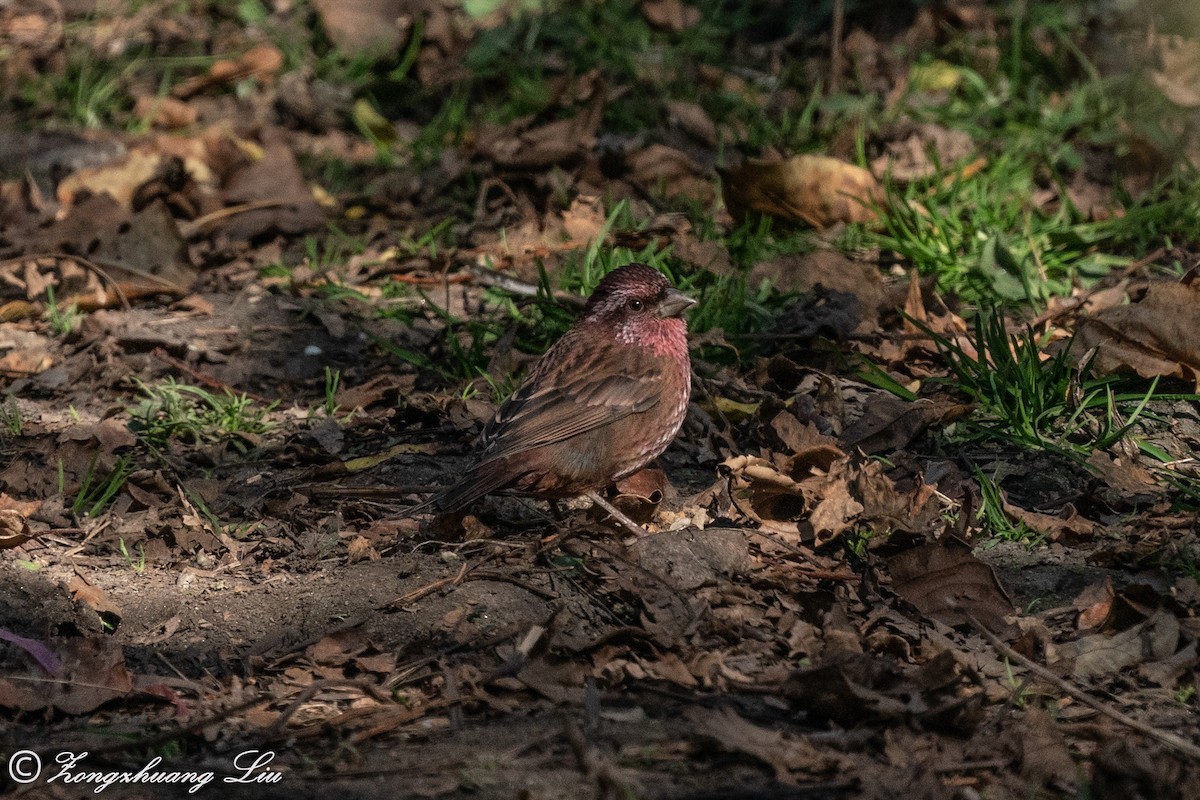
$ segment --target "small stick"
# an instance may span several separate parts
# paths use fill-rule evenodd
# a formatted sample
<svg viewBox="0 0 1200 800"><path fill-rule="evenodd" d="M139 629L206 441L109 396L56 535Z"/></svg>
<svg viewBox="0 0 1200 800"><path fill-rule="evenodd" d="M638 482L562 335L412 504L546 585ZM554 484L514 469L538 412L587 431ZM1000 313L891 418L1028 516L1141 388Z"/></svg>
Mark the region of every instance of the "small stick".
<svg viewBox="0 0 1200 800"><path fill-rule="evenodd" d="M1200 747L1170 732L1161 730L1112 708L1058 676L1048 669L1020 654L987 629L976 618L970 617L974 627L1005 657L1015 661L1039 677L1051 683L1080 702L1102 714L1143 734L1174 750L1196 760L1200 760Z"/></svg>
<svg viewBox="0 0 1200 800"><path fill-rule="evenodd" d="M844 0L834 0L832 16L832 24L830 48L830 61L829 94L835 94L840 91L842 58L842 40L844 29L845 15Z"/></svg>
<svg viewBox="0 0 1200 800"><path fill-rule="evenodd" d="M617 523L635 537L640 538L646 537L650 533L635 522L614 505L594 491L589 491L584 495L608 513Z"/></svg>

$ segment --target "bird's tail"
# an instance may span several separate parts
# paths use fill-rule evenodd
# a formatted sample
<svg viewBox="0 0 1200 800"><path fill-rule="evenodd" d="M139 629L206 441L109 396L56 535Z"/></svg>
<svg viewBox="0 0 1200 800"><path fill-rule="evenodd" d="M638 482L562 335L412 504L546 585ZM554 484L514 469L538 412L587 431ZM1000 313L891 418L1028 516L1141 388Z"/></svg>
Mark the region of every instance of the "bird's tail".
<svg viewBox="0 0 1200 800"><path fill-rule="evenodd" d="M457 511L483 496L503 488L512 483L512 475L507 464L500 462L486 462L472 467L459 481L438 493L424 503L443 513L449 513Z"/></svg>

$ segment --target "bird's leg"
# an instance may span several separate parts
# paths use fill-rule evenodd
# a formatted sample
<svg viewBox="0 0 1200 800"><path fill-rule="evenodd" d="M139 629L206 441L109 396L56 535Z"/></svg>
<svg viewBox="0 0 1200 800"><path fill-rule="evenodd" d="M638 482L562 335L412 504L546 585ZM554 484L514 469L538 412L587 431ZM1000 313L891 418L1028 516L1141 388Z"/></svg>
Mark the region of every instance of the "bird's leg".
<svg viewBox="0 0 1200 800"><path fill-rule="evenodd" d="M614 505L604 498L597 491L590 491L585 494L593 503L604 510L621 526L634 536L639 538L647 536L649 532L639 525Z"/></svg>

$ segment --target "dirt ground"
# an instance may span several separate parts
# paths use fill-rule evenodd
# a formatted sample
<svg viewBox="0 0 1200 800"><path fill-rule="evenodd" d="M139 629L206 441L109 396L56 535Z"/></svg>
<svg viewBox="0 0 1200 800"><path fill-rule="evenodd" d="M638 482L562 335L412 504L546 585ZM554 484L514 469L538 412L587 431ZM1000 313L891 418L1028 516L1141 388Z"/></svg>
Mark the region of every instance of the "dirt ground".
<svg viewBox="0 0 1200 800"><path fill-rule="evenodd" d="M1200 797L1200 494L1195 454L1200 447L1200 242L1177 217L1198 207L1174 169L1200 148L1194 119L1153 140L1129 120L1095 131L1088 54L1156 58L1146 85L1194 115L1196 41L1138 29L1133 43L1065 15L1014 16L994 2L911 3L901 15L851 3L840 54L831 20L795 21L795 3L752 3L762 22L700 19L739 4L645 2L547 4L545 20L518 4L269 2L123 4L22 0L0 3L0 751L0 793L16 797L501 798L940 800L1193 800ZM581 308L582 274L638 258L665 267L702 300L690 313L695 392L682 431L658 465L612 488L611 498L648 527L633 539L590 510L497 496L440 519L416 506L459 474L496 402ZM950 373L953 348L995 368L1025 337L1036 342L1031 371L1067 366L1046 442L972 428L988 411ZM975 232L945 259L1006 302L991 353L966 321L975 310L897 242L880 247L883 212L919 224L939 214ZM1038 118L1066 126L1044 159L1042 131L1018 115L963 123L962 102L986 102L1023 75ZM986 181L1022 188L1024 229L999 237L965 224L1018 191L948 196ZM1036 296L1003 265L1027 248L1046 285ZM597 32L624 26L653 45L635 58ZM1054 276L1042 260L1080 245L1088 251ZM380 32L389 51L363 61L364 33ZM1106 223L1151 220L1121 240ZM1088 383L1104 369L1133 383Z"/></svg>
<svg viewBox="0 0 1200 800"><path fill-rule="evenodd" d="M498 499L466 522L403 518L404 501L383 491L356 498L346 486L437 485L467 449L471 424L448 435L445 419L482 420L484 411L432 395L409 394L385 411L359 415L330 435L327 417L306 411L321 400L319 370L303 354L311 344L342 362L348 386L389 370L369 356L353 323L338 335L286 299L244 291L208 296L213 312L192 318L168 307L91 314L78 341L41 341L61 366L15 388L27 428L6 440L8 489L46 498L31 520L52 530L4 558L0 627L50 641L87 641L68 668L109 702L81 718L43 709L20 714L4 725L6 751L88 752L91 768L136 769L155 756L223 778L237 776L234 758L249 750L272 751L280 783L222 786L220 792L245 797L953 797L1067 796L1089 783L1096 797L1187 797L1200 778L1195 761L1134 733L997 654L970 624L948 627L897 596L883 552L854 563L789 542L787 537L717 517L698 530L680 513L729 491L729 479L694 463L700 426L693 422L664 460L671 487L658 520L680 526L628 543L602 520L575 511L559 524L530 502ZM164 455L225 526L217 529L148 469L130 476L131 486L86 534L55 533L76 521L54 487L36 483L74 440L103 449L113 409L129 404L130 378L152 383L182 364L215 378L254 375L245 391L295 398L272 412L280 427L252 441L249 459L228 444ZM929 592L956 592L969 613L1010 617L998 627L1032 653L1054 648L1099 586L1131 604L1159 601L1193 609L1200 600L1196 583L1109 556L1101 540L1087 546L996 544L953 556L960 578ZM1106 702L1148 724L1194 742L1200 730L1194 711L1162 689L1112 676ZM398 442L408 451L350 477L331 474L356 454L380 453ZM1195 617L1183 616L1174 639L1193 643L1161 662L1184 667L1195 647ZM105 793L130 797L183 796L183 788L111 786ZM22 796L82 797L73 785L27 786ZM999 587L987 585L985 563L998 567ZM1149 632L1141 631L1145 656L1154 656ZM10 652L6 672L26 670ZM1194 518L1175 533L1195 537ZM924 570L942 556L923 554Z"/></svg>

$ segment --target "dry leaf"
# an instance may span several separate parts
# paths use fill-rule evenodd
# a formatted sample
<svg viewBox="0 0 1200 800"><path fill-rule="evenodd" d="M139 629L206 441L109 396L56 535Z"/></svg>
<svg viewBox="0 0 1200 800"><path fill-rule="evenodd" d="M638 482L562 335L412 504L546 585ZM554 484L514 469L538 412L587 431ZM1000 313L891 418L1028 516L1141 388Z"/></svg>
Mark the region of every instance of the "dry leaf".
<svg viewBox="0 0 1200 800"><path fill-rule="evenodd" d="M699 9L686 5L679 0L643 0L641 6L643 15L650 24L663 29L678 32L694 26L702 19Z"/></svg>
<svg viewBox="0 0 1200 800"><path fill-rule="evenodd" d="M865 404L862 416L842 432L841 443L847 450L858 449L868 454L899 450L908 446L931 427L942 427L966 416L971 410L971 405L954 402L948 395L940 395L909 402L890 394L880 393L870 397Z"/></svg>
<svg viewBox="0 0 1200 800"><path fill-rule="evenodd" d="M285 62L282 52L273 45L265 44L252 48L236 60L224 59L214 62L207 74L191 78L180 82L172 89L172 95L181 100L186 100L212 87L228 85L244 79L252 77L263 83L270 82Z"/></svg>
<svg viewBox="0 0 1200 800"><path fill-rule="evenodd" d="M622 479L609 491L609 497L618 507L637 521L644 522L652 519L657 506L662 502L667 484L666 474L659 466L652 465Z"/></svg>
<svg viewBox="0 0 1200 800"><path fill-rule="evenodd" d="M682 151L659 144L654 144L629 156L626 161L631 180L649 193L659 193L668 198L682 197L708 204L715 198L715 189L710 181L704 177L698 164Z"/></svg>
<svg viewBox="0 0 1200 800"><path fill-rule="evenodd" d="M278 231L287 234L302 233L322 225L325 220L325 212L315 201L311 190L300 169L293 151L281 132L272 130L263 135L265 148L261 159L247 166L230 177L224 189L225 200L233 204L271 201L280 203L276 207L256 209L234 215L221 223L221 230L232 239L251 239L270 231Z"/></svg>
<svg viewBox="0 0 1200 800"><path fill-rule="evenodd" d="M0 706L28 711L55 708L67 714L75 715L88 713L109 700L129 694L133 689L133 681L125 666L123 652L119 644L111 639L71 638L50 641L62 663L61 680L47 680L41 677L35 682L26 682L16 675L10 675L0 678Z"/></svg>
<svg viewBox="0 0 1200 800"><path fill-rule="evenodd" d="M1015 520L1044 535L1051 541L1057 542L1062 541L1073 543L1088 539L1094 535L1096 524L1080 515L1072 504L1068 503L1056 514L1049 514L1024 509L1009 502L1006 493L1001 492L1002 507L1006 515Z"/></svg>
<svg viewBox="0 0 1200 800"><path fill-rule="evenodd" d="M1055 661L1073 661L1071 671L1074 676L1082 678L1111 674L1144 661L1161 661L1174 654L1180 635L1180 624L1173 613L1160 609L1149 618L1129 629L1115 635L1095 634L1052 648Z"/></svg>
<svg viewBox="0 0 1200 800"><path fill-rule="evenodd" d="M1113 605L1115 594L1111 577L1106 577L1102 582L1086 586L1075 599L1073 603L1074 607L1080 611L1076 626L1081 630L1085 630L1099 628L1109 615Z"/></svg>
<svg viewBox="0 0 1200 800"><path fill-rule="evenodd" d="M0 550L13 548L21 545L33 538L33 534L24 515L15 509L0 509Z"/></svg>
<svg viewBox="0 0 1200 800"><path fill-rule="evenodd" d="M1142 377L1173 377L1191 381L1200 392L1200 273L1193 271L1181 281L1151 283L1144 298L1137 302L1105 309L1082 321L1070 348L1078 359L1085 360L1095 348L1094 367L1102 373L1132 370Z"/></svg>
<svg viewBox="0 0 1200 800"><path fill-rule="evenodd" d="M945 536L940 540L905 551L889 559L888 567L893 579L893 587L900 596L923 613L948 625L967 624L973 617L990 630L997 631L1004 628L1004 615L1012 613L1013 605L991 568L973 555L971 546L954 536Z"/></svg>
<svg viewBox="0 0 1200 800"><path fill-rule="evenodd" d="M1200 108L1200 40L1191 39L1176 35L1162 35L1154 43L1157 47L1163 69L1150 73L1154 83L1171 102L1183 108Z"/></svg>
<svg viewBox="0 0 1200 800"><path fill-rule="evenodd" d="M172 129L184 128L194 124L198 118L198 112L196 108L186 102L173 97L165 96L141 95L136 98L134 113L138 118L149 121L152 125L163 128Z"/></svg>
<svg viewBox="0 0 1200 800"><path fill-rule="evenodd" d="M667 101L668 119L670 123L678 126L710 147L717 147L718 139L716 125L700 105L696 103L676 100Z"/></svg>
<svg viewBox="0 0 1200 800"><path fill-rule="evenodd" d="M151 148L139 147L131 150L125 158L117 162L103 166L78 170L65 178L58 184L57 197L62 207L61 216L66 216L78 198L106 193L127 210L132 208L134 194L141 185L154 178L163 162L163 155ZM90 252L85 248L80 252Z"/></svg>
<svg viewBox="0 0 1200 800"><path fill-rule="evenodd" d="M123 614L121 608L112 601L102 589L87 581L78 571L70 580L67 587L72 594L74 600L83 604L100 615L120 619Z"/></svg>
<svg viewBox="0 0 1200 800"><path fill-rule="evenodd" d="M1030 786L1074 789L1078 780L1079 771L1071 756L1063 736L1049 715L1037 705L1029 704L1024 711L1024 726L1020 743L1021 753L1021 771Z"/></svg>
<svg viewBox="0 0 1200 800"><path fill-rule="evenodd" d="M503 167L519 169L543 169L565 161L581 157L592 149L604 106L605 92L598 92L587 106L573 117L554 121L529 129L528 119L515 122L496 132L481 134L478 146L481 153Z"/></svg>
<svg viewBox="0 0 1200 800"><path fill-rule="evenodd" d="M782 784L794 786L798 783L796 774L817 774L836 769L842 759L827 751L819 750L805 739L792 737L782 732L757 726L749 722L730 709L712 711L691 705L684 713L698 734L712 738L728 751L742 753L762 762L773 768L775 780Z"/></svg>
<svg viewBox="0 0 1200 800"><path fill-rule="evenodd" d="M825 228L839 222L873 222L879 217L873 206L883 200L882 187L868 170L832 157L801 154L785 161L769 162L751 159L723 174L723 188L726 204L736 221L751 210L789 221L802 221L816 228Z"/></svg>

